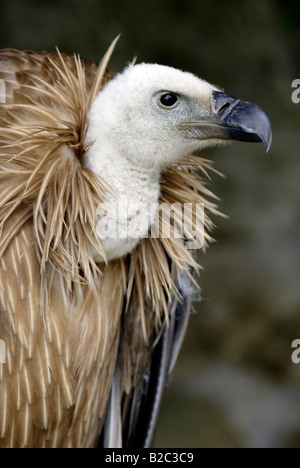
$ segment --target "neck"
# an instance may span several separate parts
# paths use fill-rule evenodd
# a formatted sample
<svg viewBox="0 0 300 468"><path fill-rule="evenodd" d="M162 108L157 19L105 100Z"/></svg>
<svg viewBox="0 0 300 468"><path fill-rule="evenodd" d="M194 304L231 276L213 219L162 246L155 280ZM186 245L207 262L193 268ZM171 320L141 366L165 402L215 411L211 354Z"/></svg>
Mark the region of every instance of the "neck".
<svg viewBox="0 0 300 468"><path fill-rule="evenodd" d="M101 145L95 142L86 155L86 167L94 172L106 181L116 193L116 197L108 196L108 209L104 208L108 215L104 218L99 217L100 222L97 227L98 233L102 239L102 246L108 260L122 257L132 251L142 237L146 237L149 229L156 216L160 192L160 170L152 167L147 169L138 167L129 161L111 147L111 151L107 145ZM108 235L107 226L115 226L113 233ZM100 260L95 253L95 260ZM101 214L101 209L97 212Z"/></svg>
<svg viewBox="0 0 300 468"><path fill-rule="evenodd" d="M155 188L156 191L159 186L160 176L160 172L158 169L150 168L140 168L116 153L110 154L106 150L104 154L97 152L97 156L92 154L87 159L87 167L106 181L114 190L119 196L127 196L131 199L143 198L144 191L146 190ZM93 163L94 156L98 159L96 164Z"/></svg>

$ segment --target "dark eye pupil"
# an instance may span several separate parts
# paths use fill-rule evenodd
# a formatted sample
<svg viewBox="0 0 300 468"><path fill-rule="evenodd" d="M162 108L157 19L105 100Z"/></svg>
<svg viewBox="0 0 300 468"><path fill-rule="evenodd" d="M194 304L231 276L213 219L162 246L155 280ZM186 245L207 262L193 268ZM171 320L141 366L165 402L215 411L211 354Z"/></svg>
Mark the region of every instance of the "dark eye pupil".
<svg viewBox="0 0 300 468"><path fill-rule="evenodd" d="M172 93L167 93L163 95L162 95L160 99L160 101L163 106L170 107L174 105L178 100L178 98L176 94Z"/></svg>

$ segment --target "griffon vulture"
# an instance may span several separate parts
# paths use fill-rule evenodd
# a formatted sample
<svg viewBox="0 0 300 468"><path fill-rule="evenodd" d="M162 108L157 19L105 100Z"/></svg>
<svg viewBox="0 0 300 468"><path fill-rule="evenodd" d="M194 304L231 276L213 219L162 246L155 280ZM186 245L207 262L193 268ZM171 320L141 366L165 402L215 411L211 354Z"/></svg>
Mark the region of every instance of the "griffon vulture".
<svg viewBox="0 0 300 468"><path fill-rule="evenodd" d="M5 345L5 363L0 364L0 447L151 447L162 399L185 333L198 266L193 251L187 245L193 231L194 247L209 244L211 227L210 213L218 213L212 193L207 189L205 179L211 169L210 162L192 154L195 150L221 144L227 140L262 141L267 151L271 142L271 124L265 113L256 105L238 100L192 74L156 64L133 64L117 75L107 68L115 41L98 66L94 63L59 53L33 52L6 49L0 52L0 79L5 92L0 109L0 338ZM128 235L107 236L102 221L107 218ZM179 211L187 203L189 222L177 236ZM164 211L171 205L176 207L170 214L170 236L164 236ZM204 225L196 226L195 206L204 203ZM142 215L138 235L134 235L137 218ZM146 235L154 224L158 235Z"/></svg>

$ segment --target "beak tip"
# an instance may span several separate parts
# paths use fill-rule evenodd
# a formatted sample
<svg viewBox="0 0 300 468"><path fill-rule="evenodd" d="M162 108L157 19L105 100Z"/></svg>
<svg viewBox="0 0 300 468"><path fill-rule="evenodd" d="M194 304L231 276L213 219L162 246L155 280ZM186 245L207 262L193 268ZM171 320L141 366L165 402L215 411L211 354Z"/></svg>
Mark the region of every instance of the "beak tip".
<svg viewBox="0 0 300 468"><path fill-rule="evenodd" d="M266 146L265 145L266 154L268 154L271 146L271 144L270 144Z"/></svg>
<svg viewBox="0 0 300 468"><path fill-rule="evenodd" d="M269 126L269 131L264 133L265 134L260 136L261 140L263 143L266 153L270 153L269 152L272 142L272 131L271 122Z"/></svg>

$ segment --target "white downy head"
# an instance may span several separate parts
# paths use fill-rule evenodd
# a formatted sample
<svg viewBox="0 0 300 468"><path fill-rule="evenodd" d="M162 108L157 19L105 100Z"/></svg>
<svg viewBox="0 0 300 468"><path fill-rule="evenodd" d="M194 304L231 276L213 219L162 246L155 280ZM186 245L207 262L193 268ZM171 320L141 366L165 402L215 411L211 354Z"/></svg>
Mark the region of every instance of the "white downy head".
<svg viewBox="0 0 300 468"><path fill-rule="evenodd" d="M101 159L106 152L110 154L111 158L119 157L140 168L161 170L181 160L188 154L200 148L203 144L197 134L188 134L182 124L199 119L199 115L206 118L212 114L212 92L215 87L191 74L170 67L154 64L142 64L127 67L124 72L116 76L95 99L89 115L89 123L88 140L96 142L87 156L87 166L98 174L102 169Z"/></svg>

